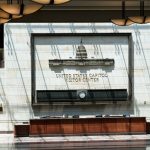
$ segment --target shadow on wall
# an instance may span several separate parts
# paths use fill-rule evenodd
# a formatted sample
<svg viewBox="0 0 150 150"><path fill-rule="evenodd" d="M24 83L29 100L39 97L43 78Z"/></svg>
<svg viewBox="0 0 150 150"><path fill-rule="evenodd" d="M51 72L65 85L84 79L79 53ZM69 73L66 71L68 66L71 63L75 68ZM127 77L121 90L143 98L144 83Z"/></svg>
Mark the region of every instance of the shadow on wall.
<svg viewBox="0 0 150 150"><path fill-rule="evenodd" d="M136 54L138 55L142 55L143 59L144 57L144 62L146 63L142 64L144 66L145 64L147 72L148 73L149 81L147 81L148 83L146 84L150 83L150 70L149 66L150 66L148 63L148 61L149 57L145 56L147 55L145 52L142 41L141 36L140 30L139 29L137 24L135 27L134 25L134 30L136 37L136 41L135 45L137 49Z"/></svg>
<svg viewBox="0 0 150 150"><path fill-rule="evenodd" d="M134 102L133 106L134 104L134 109L135 111L134 112L135 116L140 116L140 112L139 107L137 103L137 99L134 98Z"/></svg>
<svg viewBox="0 0 150 150"><path fill-rule="evenodd" d="M23 72L22 74L23 70L21 66L18 58L17 53L15 46L15 44L13 40L13 37L11 35L9 25L5 25L7 26L5 32L6 35L8 39L8 47L11 52L11 55L14 55L15 61L16 61L19 72L20 78L22 82L21 81L22 85L22 88L23 86L26 97L26 103L28 106L30 113L30 118L33 118L33 114L32 107L30 101L29 96L27 92L27 88L25 84L25 79L23 77ZM11 116L11 111L10 114ZM13 120L15 120L14 118ZM9 102L8 103L9 105Z"/></svg>

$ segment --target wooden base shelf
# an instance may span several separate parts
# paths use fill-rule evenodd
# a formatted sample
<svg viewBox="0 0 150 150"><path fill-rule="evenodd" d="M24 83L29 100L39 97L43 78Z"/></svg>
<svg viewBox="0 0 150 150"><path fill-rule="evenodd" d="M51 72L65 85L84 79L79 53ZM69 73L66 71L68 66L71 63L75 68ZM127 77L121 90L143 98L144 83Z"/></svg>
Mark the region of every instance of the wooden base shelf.
<svg viewBox="0 0 150 150"><path fill-rule="evenodd" d="M118 134L143 134L150 133L150 123L146 122L146 118L144 117L102 117L98 118L60 118L40 119L30 119L29 124L25 124L15 125L14 135L17 137L28 136L51 136L58 135L56 136L71 135L91 135Z"/></svg>
<svg viewBox="0 0 150 150"><path fill-rule="evenodd" d="M99 134L145 134L146 132L146 119L143 117L125 117L109 118L105 118L101 117L103 118L71 118L65 119L61 118L57 119L58 118L50 119L31 119L30 121L29 136L40 136L45 135L43 136L60 135L80 135Z"/></svg>

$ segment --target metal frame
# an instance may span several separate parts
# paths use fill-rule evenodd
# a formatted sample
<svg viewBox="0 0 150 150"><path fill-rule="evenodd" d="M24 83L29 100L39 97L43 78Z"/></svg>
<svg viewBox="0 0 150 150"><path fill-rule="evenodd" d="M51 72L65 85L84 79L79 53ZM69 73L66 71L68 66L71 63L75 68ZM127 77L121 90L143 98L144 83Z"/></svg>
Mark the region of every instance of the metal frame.
<svg viewBox="0 0 150 150"><path fill-rule="evenodd" d="M132 100L132 97L134 97L134 49L133 45L132 34L130 33L31 33L31 100L32 104L36 104L36 94L35 96L36 88L36 72L35 57L34 40L35 37L55 36L123 36L128 37L128 48L129 46L128 53L128 100Z"/></svg>

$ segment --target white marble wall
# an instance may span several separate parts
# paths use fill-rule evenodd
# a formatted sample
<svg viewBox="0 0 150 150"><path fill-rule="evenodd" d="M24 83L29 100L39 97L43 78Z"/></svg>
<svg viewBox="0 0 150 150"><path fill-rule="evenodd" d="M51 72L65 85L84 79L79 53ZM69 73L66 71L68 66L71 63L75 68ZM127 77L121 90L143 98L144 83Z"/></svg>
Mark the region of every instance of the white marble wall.
<svg viewBox="0 0 150 150"><path fill-rule="evenodd" d="M57 23L47 24L49 23L41 24L25 24L9 23L5 25L4 50L5 48L5 68L0 70L0 92L1 100L4 106L4 111L0 115L0 131L5 130L13 130L13 123L25 121L31 118L48 114L56 115L60 115L66 113L71 115L79 113L83 115L106 114L121 114L128 113L137 116L146 116L148 119L150 116L150 46L149 42L150 36L150 25L134 25L127 27L118 27L110 23ZM30 44L30 34L33 33L115 33L119 33L132 33L134 44L134 97L131 102L127 103L108 104L88 105L81 106L79 105L65 106L67 105L55 105L43 106L32 108L31 103L31 77ZM121 48L116 47L112 56L120 58L123 56ZM114 71L117 71L113 74L116 76L120 76L119 68L115 68ZM109 48L103 46L103 50L107 49ZM127 45L123 54L125 55L127 47ZM124 83L122 75L121 83ZM126 38L121 40L126 41ZM44 57L41 54L40 57ZM124 84L123 87L127 87ZM123 76L126 77L126 74Z"/></svg>

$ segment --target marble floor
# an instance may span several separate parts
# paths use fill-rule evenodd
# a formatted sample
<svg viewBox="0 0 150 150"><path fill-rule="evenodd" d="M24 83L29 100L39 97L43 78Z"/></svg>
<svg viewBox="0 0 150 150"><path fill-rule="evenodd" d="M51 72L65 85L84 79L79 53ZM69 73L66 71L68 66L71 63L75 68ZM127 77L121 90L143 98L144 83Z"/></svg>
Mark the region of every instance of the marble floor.
<svg viewBox="0 0 150 150"><path fill-rule="evenodd" d="M13 134L0 134L0 149L4 150L8 149L15 150L43 150L47 149L54 150L85 150L83 149L92 150L99 150L103 149L104 150L108 149L115 150L150 150L150 134L144 135L107 135L87 136L74 136L44 137L24 137L14 138Z"/></svg>
<svg viewBox="0 0 150 150"><path fill-rule="evenodd" d="M35 143L52 142L84 142L101 141L119 141L142 140L150 140L150 134L133 135L102 135L86 136L61 136L45 137L14 137L14 135L12 134L0 134L0 144L5 143Z"/></svg>

